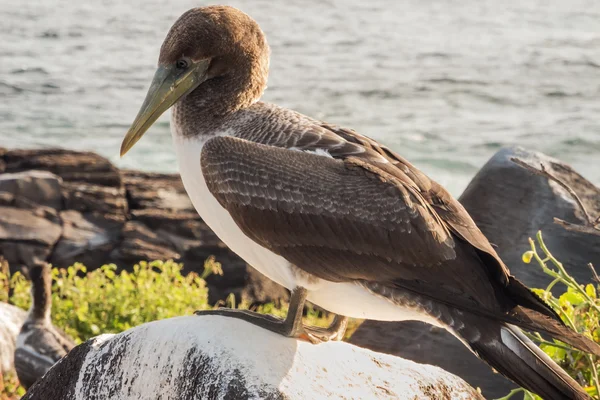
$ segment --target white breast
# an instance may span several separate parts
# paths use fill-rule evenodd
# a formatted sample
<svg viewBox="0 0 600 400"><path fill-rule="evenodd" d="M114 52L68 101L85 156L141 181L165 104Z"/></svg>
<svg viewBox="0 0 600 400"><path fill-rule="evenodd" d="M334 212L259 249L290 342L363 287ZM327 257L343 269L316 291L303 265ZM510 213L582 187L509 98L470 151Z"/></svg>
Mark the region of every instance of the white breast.
<svg viewBox="0 0 600 400"><path fill-rule="evenodd" d="M297 286L302 286L309 290L308 300L332 312L355 318L391 321L408 320L420 320L432 323L414 310L404 309L381 297L374 295L366 289L353 283L337 283L320 280L316 283L307 281L292 272L290 263L282 257L259 245L244 234L227 211L223 208L209 191L202 173L200 161L201 151L205 141L198 137L186 138L176 132L175 124L171 124L174 143L181 177L185 188L194 206L204 221L229 248L257 270L279 284L291 290Z"/></svg>
<svg viewBox="0 0 600 400"><path fill-rule="evenodd" d="M184 138L178 135L173 135L181 177L185 188L194 206L204 221L226 245L248 263L276 282L290 289L295 286L295 281L288 261L254 242L243 233L226 210L222 207L210 192L207 186L201 170L200 159L201 151L204 141L199 138Z"/></svg>

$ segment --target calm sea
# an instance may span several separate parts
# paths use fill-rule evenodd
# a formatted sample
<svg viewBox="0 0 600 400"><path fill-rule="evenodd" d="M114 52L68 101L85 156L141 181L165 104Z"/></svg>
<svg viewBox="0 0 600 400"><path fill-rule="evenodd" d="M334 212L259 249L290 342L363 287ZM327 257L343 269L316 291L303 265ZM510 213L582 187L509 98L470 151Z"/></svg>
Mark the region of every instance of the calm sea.
<svg viewBox="0 0 600 400"><path fill-rule="evenodd" d="M600 185L600 1L596 0L430 0L371 0L317 1L242 0L225 2L249 13L263 26L272 48L271 76L265 99L330 122L344 125L386 143L458 195L481 165L501 146L516 144L551 154L574 165L587 178ZM97 151L123 167L160 171L177 171L168 127L169 119L166 115L122 161L117 157L121 140L139 108L151 79L162 39L175 19L188 8L210 3L184 0L100 0L92 1L44 0L0 1L0 147L40 147L59 146Z"/></svg>

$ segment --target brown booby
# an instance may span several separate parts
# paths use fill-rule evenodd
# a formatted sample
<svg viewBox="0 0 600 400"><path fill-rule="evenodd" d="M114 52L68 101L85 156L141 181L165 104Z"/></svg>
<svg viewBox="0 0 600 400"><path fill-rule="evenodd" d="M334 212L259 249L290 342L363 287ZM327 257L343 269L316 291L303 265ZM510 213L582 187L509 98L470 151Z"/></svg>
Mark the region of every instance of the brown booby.
<svg viewBox="0 0 600 400"><path fill-rule="evenodd" d="M288 336L308 335L315 340L340 339L347 316L388 321L419 320L447 329L488 364L518 384L549 399L588 399L579 385L521 332L520 328L543 332L585 351L600 355L599 345L565 327L554 311L512 275L463 207L447 191L393 151L375 141L351 130L319 121L291 110L259 101L268 81L269 49L264 34L253 19L233 7L213 6L193 9L183 14L174 24L161 47L156 74L141 109L122 143L121 155L125 154L163 112L172 107L171 130L183 183L198 213L224 243L256 269L293 292L286 320L235 310L213 310L208 313L237 317ZM302 308L306 299L339 316L330 329L319 330L302 325Z"/></svg>
<svg viewBox="0 0 600 400"><path fill-rule="evenodd" d="M51 268L48 264L44 263L33 267L28 271L31 282L31 291L32 303L26 319L18 335L14 358L17 375L22 386L28 389L40 378L59 360L69 352L75 345L71 338L54 326L51 321Z"/></svg>

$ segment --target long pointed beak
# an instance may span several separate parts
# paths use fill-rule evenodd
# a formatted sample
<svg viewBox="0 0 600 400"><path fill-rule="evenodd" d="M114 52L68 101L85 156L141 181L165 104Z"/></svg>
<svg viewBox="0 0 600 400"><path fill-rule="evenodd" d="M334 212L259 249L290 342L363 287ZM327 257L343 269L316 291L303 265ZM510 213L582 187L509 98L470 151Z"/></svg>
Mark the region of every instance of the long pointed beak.
<svg viewBox="0 0 600 400"><path fill-rule="evenodd" d="M121 157L127 153L160 116L181 98L195 89L206 80L206 74L209 64L209 60L202 60L191 65L187 70L183 71L178 70L175 66L162 66L157 69L148 92L139 112L123 140L120 151Z"/></svg>

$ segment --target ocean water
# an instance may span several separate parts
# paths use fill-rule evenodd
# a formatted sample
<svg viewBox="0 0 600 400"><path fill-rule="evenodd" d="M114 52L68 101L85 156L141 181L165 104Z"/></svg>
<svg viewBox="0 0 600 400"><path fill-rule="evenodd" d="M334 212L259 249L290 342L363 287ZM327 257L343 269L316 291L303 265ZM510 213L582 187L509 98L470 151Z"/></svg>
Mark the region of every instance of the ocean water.
<svg viewBox="0 0 600 400"><path fill-rule="evenodd" d="M386 0L299 0L289 1L257 0L222 1L253 15L266 33L272 49L271 74L265 99L327 121L347 126L389 145L457 195L486 160L502 146L516 144L551 154L569 163L592 182L600 185L600 0L504 0ZM62 147L97 151L122 167L159 171L177 171L168 127L170 118L165 115L123 160L118 157L120 142L143 100L154 71L160 45L171 24L186 9L212 3L183 0L102 0L92 1L48 0L0 1L0 147Z"/></svg>

